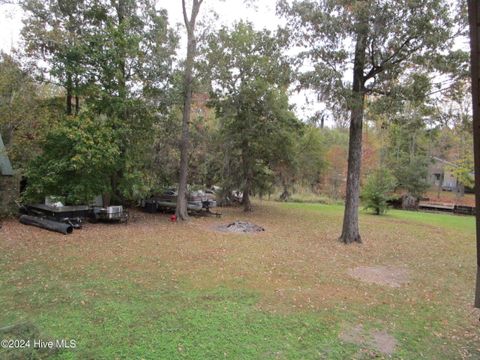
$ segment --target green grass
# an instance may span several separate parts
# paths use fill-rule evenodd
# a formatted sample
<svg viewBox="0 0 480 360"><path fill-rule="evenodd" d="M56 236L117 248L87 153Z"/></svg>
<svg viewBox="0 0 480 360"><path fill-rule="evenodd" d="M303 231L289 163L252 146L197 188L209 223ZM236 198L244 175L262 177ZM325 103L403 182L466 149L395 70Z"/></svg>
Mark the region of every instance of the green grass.
<svg viewBox="0 0 480 360"><path fill-rule="evenodd" d="M32 308L28 313L17 314L24 320L29 321L42 331L43 339L74 339L78 342L75 350L63 350L56 353L34 354L59 359L93 358L98 359L122 358L163 359L215 359L222 358L245 359L272 358L315 358L327 356L339 359L349 358L356 351L355 346L339 346L337 338L338 326L322 314L273 315L256 309L258 294L221 288L208 291L157 289L147 291L138 287L106 281L102 282L85 282L60 303L55 300L59 294L51 291L49 300L56 306L45 306L45 299L38 293L30 294L34 298L19 297L16 301L29 302ZM83 304L76 299L84 288L107 294ZM4 352L0 356L14 356L15 352Z"/></svg>
<svg viewBox="0 0 480 360"><path fill-rule="evenodd" d="M338 215L343 212L343 205L316 204L312 203L305 203L287 202L282 205L286 208L293 209L307 210L314 211L320 211L324 215L330 214Z"/></svg>
<svg viewBox="0 0 480 360"><path fill-rule="evenodd" d="M361 212L361 225L370 240L362 246L346 247L336 242L344 207L333 205L268 202L257 206L257 212L247 219L266 226L267 232L258 237L216 234L204 228L245 215L236 210L226 210L225 220L209 219L194 220L190 228L159 221L155 215L126 227L93 227L95 231L81 230L89 236L66 238L22 227L25 231L7 241L1 238L0 264L4 270L0 274L0 327L18 323L31 324L19 332L0 332L4 338L76 339L77 348L57 351L17 350L0 350L0 359L320 359L359 359L382 358L409 359L454 359L466 354L472 358L480 358L478 326L469 319L473 282L474 255L470 252L474 231L474 218L415 212L393 211L381 217ZM349 266L385 263L407 264L412 273L411 284L399 289L385 288L361 283L345 274ZM398 342L394 355L385 355L365 344L353 344L340 340L339 333L359 323L367 330L374 329L388 331ZM452 242L451 235L460 231L464 235ZM31 234L47 234L43 240ZM142 234L133 240L131 233ZM285 297L276 288L284 289Z"/></svg>
<svg viewBox="0 0 480 360"><path fill-rule="evenodd" d="M432 311L430 307L420 308L412 315L405 316L406 309L393 309L387 306L372 308L353 307L347 310L337 307L324 311L287 314L272 314L257 309L258 294L222 288L206 291L181 290L171 291L159 289L147 291L141 288L120 286L106 282L84 283L86 288L108 293L120 293L120 296L103 296L84 305L67 301L48 308L31 298L34 309L26 318L41 330L43 339L76 339L78 348L49 353L33 352L34 356L56 359L82 359L86 358L103 359L217 359L221 358L238 359L315 359L319 358L338 359L349 359L359 355L358 346L343 343L337 339L341 324L357 319L361 321L372 317L385 320L394 317L401 318L401 325L392 333L399 338L406 336L408 340L396 355L412 360L419 352L424 351L433 358L442 358L441 341L431 342L431 332L441 327L439 321L428 321ZM367 323L367 327L383 329L382 321ZM13 356L15 352L3 352L4 356Z"/></svg>
<svg viewBox="0 0 480 360"><path fill-rule="evenodd" d="M426 212L414 211L394 210L390 209L386 214L379 217L386 220L402 220L409 221L413 223L431 225L457 231L462 231L472 233L475 231L475 217L450 214ZM314 211L318 211L325 215L338 215L343 214L344 205L330 205L322 204L300 203L286 203L285 206L289 208ZM363 216L371 216L378 217L364 210L360 210L360 214Z"/></svg>
<svg viewBox="0 0 480 360"><path fill-rule="evenodd" d="M394 219L399 219L446 228L452 230L473 233L475 230L475 216L466 216L450 214L430 213L413 211L391 210L386 214L387 218L390 217Z"/></svg>

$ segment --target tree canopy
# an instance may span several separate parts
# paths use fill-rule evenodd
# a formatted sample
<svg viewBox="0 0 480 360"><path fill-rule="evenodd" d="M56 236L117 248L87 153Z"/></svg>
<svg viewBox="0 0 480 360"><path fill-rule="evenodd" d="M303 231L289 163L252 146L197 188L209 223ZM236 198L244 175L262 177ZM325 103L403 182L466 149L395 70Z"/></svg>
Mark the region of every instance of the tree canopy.
<svg viewBox="0 0 480 360"><path fill-rule="evenodd" d="M345 199L346 209L342 241L359 241L357 210L361 188L367 186L367 175L386 166L395 178L397 195L406 192L419 199L432 185L431 160L438 157L450 165L443 170L458 179L459 184L470 185L472 171L470 103L464 97L469 90L467 54L453 45L464 32L465 8L459 3L440 0L416 1L349 1L325 0L279 1L276 8L286 25L273 32L243 21L218 27L213 17L203 24L202 1L184 2L186 27L172 28L170 15L150 0L61 0L51 1L21 0L25 15L22 49L14 55L3 55L0 64L0 128L11 158L22 175L29 175L27 199L66 193L71 186L70 202L86 201L94 192L107 194L115 203L132 203L173 186L183 189L217 186L227 199L233 190L242 194L244 210L252 210L251 196L271 196L289 201L301 192L338 201ZM314 92L318 108L312 118L292 103L292 93L307 89ZM100 182L84 169L72 175L69 163L86 164L90 159L104 179ZM43 180L38 170L47 171L44 164L53 164L56 156L59 165ZM178 50L183 31L186 38L186 55ZM116 156L96 157L97 149ZM60 139L65 152L58 149ZM108 145L99 144L108 137Z"/></svg>
<svg viewBox="0 0 480 360"><path fill-rule="evenodd" d="M339 239L346 243L361 242L358 224L358 215L362 150L362 130L364 118L365 98L369 95L386 95L390 92L392 85L399 81L402 76L422 66L431 67L432 62L428 60L451 48L453 39L452 33L454 21L450 3L442 0L414 1L399 0L391 1L352 1L348 2L332 0L315 1L307 0L289 2L283 0L278 3L278 11L287 19L287 30L292 36L293 44L301 48L298 54L299 63L307 70L301 72L298 78L300 87L308 87L318 91L320 97L327 100L331 104L339 104L350 111L350 131L345 212L342 233ZM346 71L352 72L352 77L345 78Z"/></svg>
<svg viewBox="0 0 480 360"><path fill-rule="evenodd" d="M268 31L255 31L251 24L240 22L234 26L232 31L224 28L209 39L208 61L211 66L211 73L213 96L212 100L221 123L221 130L225 144L225 151L228 155L228 171L234 170L240 177L230 179L229 187L240 187L243 192L244 211L251 211L250 195L256 190L261 190L265 179L269 177L272 163L279 155L288 156L288 144L291 133L301 127L291 110L286 92L290 79L289 65L282 53L282 43Z"/></svg>

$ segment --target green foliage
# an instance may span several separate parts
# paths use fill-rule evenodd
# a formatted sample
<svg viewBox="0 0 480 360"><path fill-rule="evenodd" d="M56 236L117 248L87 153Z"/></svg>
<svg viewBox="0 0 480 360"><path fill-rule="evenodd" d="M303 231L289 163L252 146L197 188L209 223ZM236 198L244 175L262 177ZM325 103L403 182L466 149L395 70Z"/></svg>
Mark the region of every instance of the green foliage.
<svg viewBox="0 0 480 360"><path fill-rule="evenodd" d="M306 64L298 74L299 87L314 89L322 99L327 100L327 107L335 114L337 105L346 110L351 107L352 93L352 82L344 74L351 69L355 48L353 44L361 33L366 34L364 66L361 80L364 92L379 95L389 94L408 69L415 66L416 70L433 67L431 59L437 54L448 52L453 42L452 34L454 13L446 0L431 0L416 2L400 0L390 1L378 1L298 0L294 1L280 0L277 7L278 11L287 21L286 31L290 37L291 44L299 49L291 61L296 64L301 63ZM442 56L435 56L436 63L447 62ZM466 59L459 54L456 58ZM442 71L449 68L443 65Z"/></svg>
<svg viewBox="0 0 480 360"><path fill-rule="evenodd" d="M77 117L65 117L49 131L42 143L43 153L32 161L26 172L28 180L28 187L24 195L25 200L32 201L41 201L45 196L52 195L62 196L66 198L66 202L71 204L88 203L97 195L109 192L111 188L110 179L118 164L119 146L115 140L116 134L112 129L108 119L102 116L96 117L84 113Z"/></svg>
<svg viewBox="0 0 480 360"><path fill-rule="evenodd" d="M0 69L0 128L10 154L17 168L24 168L45 147L38 144L48 131L64 126L65 96L78 97L80 105L88 110L94 122L102 116L108 117L104 130L112 133L119 153L109 179L104 179L117 201L137 199L164 185L175 183L178 173L178 147L183 90L182 63L174 69L178 35L170 28L167 13L151 1L67 0L47 1L21 0L26 16L22 35L25 42L24 53L30 61L29 72L20 69L20 64L5 56ZM348 134L299 124L288 103L287 90L294 78L292 69L301 63L315 64L297 78L299 88L309 87L319 92L320 98L336 114L346 110L352 84L343 76L353 55L352 43L358 30L355 20L366 11L363 2L321 1L279 1L278 11L287 17L288 27L278 32L255 31L250 24L242 23L207 36L208 45L199 52L200 66L196 69L194 83L201 92L211 91L211 101L217 116L192 116L191 126L190 173L191 183L210 185L217 184L229 189L244 189L247 185L252 193L269 193L273 185L280 186L288 193L299 183L317 188L329 167L338 176L342 169L327 155L333 144L347 145ZM365 74L365 91L375 95L371 112L381 113L393 145L386 145L384 161L394 173L400 186L415 194L421 194L425 188L429 153L426 145L429 138L427 129L418 127L431 113L430 104L417 111L427 100L428 93L435 90L428 70L434 68L443 73L458 72L458 77L463 79L468 69L465 65L466 55L462 50L448 53L451 25L444 0L429 0L420 5L402 1L369 3L368 34ZM286 45L296 45L302 49L295 59L285 57ZM35 83L30 73L42 80L48 78L55 86ZM456 96L466 93L464 87L457 87ZM469 155L462 151L453 162ZM405 109L417 106L415 115ZM467 116L461 122L469 126ZM443 54L433 54L440 48Z"/></svg>
<svg viewBox="0 0 480 360"><path fill-rule="evenodd" d="M25 42L25 53L33 62L40 80L47 74L50 80L65 89L66 114L78 114L80 106L87 108L92 119L108 118L104 130L115 135L113 142L118 149L114 172L108 167L103 175L111 177L102 180L110 186L94 186L111 192L114 201L134 200L144 196L155 186L154 173L158 170L153 159L156 130L160 121L164 120L168 109L175 102L171 85L173 61L178 37L169 25L166 11L157 9L154 3L148 0L133 1L123 0L113 2L105 0L86 0L81 2L69 0L42 2L34 0L23 0L21 3L26 14L25 25L21 33ZM31 193L37 193L41 189L32 189ZM71 109L75 102L75 112ZM49 119L59 117L50 115Z"/></svg>
<svg viewBox="0 0 480 360"><path fill-rule="evenodd" d="M468 187L473 188L475 184L474 177L474 164L473 157L470 153L464 157L456 161L454 165L446 168L447 171L450 171L453 176L463 185Z"/></svg>
<svg viewBox="0 0 480 360"><path fill-rule="evenodd" d="M398 182L398 187L406 191L411 195L418 198L428 189L429 185L427 178L428 172L428 167L431 163L431 157L428 151L435 135L435 131L431 129L427 129L425 124L419 113L414 112L405 112L403 116L396 118L394 123L389 126L388 133L389 142L385 161L387 166L391 170Z"/></svg>
<svg viewBox="0 0 480 360"><path fill-rule="evenodd" d="M431 162L427 157L420 156L412 158L403 157L397 161L393 162L393 171L398 182L398 186L402 189L407 191L411 195L416 198L420 198L430 186L427 180L428 166Z"/></svg>
<svg viewBox="0 0 480 360"><path fill-rule="evenodd" d="M299 178L307 184L310 185L315 184L319 182L323 172L327 168L328 164L325 155L327 148L328 139L326 134L330 131L310 126L308 126L305 131L299 142L299 147L297 151L299 166Z"/></svg>
<svg viewBox="0 0 480 360"><path fill-rule="evenodd" d="M21 0L20 4L26 15L23 28L21 33L25 44L25 55L33 61L32 68L38 78L42 80L46 78L65 89L67 93L67 105L66 110L67 114L73 114L73 97L84 94L82 90L87 86L88 77L86 73L88 66L85 55L88 48L84 38L84 33L88 28L86 7L88 3L71 0L53 1L45 2L33 0Z"/></svg>
<svg viewBox="0 0 480 360"><path fill-rule="evenodd" d="M250 23L237 23L232 31L224 28L210 38L207 58L211 67L211 76L214 93L212 103L215 107L220 126L222 137L224 159L223 184L226 188L242 188L245 194L256 190L260 192L266 191L273 179L270 175L275 167L283 166L291 162L288 158L292 144L292 133L300 129L300 125L290 108L286 91L289 81L289 68L282 54L282 38L273 36L269 31L255 31Z"/></svg>
<svg viewBox="0 0 480 360"><path fill-rule="evenodd" d="M280 147L281 151L280 155L273 161L276 180L276 185L282 188L280 199L285 201L290 200L293 193L297 193L297 186L302 186L306 185L310 187L311 191L316 192L316 186L320 183L328 164L325 154L329 143L328 134L330 131L326 129L321 129L311 125L305 125L296 132L290 133L282 143Z"/></svg>
<svg viewBox="0 0 480 360"><path fill-rule="evenodd" d="M414 197L418 198L429 188L428 177L428 169L433 156L442 156L434 151L440 150L443 145L439 139L441 130L435 122L438 114L436 108L426 94L430 87L423 73L417 73L410 76L400 85L392 88L392 95L371 100L368 105L367 118L376 124L376 130L382 144L380 157L382 165L390 169L397 180L397 186Z"/></svg>
<svg viewBox="0 0 480 360"><path fill-rule="evenodd" d="M129 159L127 159L124 170L124 173L118 186L120 194L122 195L123 199L132 202L147 198L151 195L153 189L157 183L156 179L152 171L147 168L138 167L139 164Z"/></svg>
<svg viewBox="0 0 480 360"><path fill-rule="evenodd" d="M30 160L39 153L38 141L50 125L51 119L56 117L59 113L63 113L63 104L59 104L55 89L50 86L36 83L29 73L22 70L20 62L16 61L13 57L6 54L0 53L0 131L10 157L16 171L21 174Z"/></svg>
<svg viewBox="0 0 480 360"><path fill-rule="evenodd" d="M123 113L127 105L124 100L138 90L148 97L157 97L163 94L171 68L177 42L177 36L169 27L166 11L156 9L155 4L148 0L133 1L125 0L114 2L102 0L87 0L83 1L67 0L45 2L33 0L22 0L21 4L26 14L25 25L22 31L26 55L35 62L35 67L42 79L46 74L50 74L50 81L54 81L66 89L67 95L87 97L91 101L97 102L98 106ZM134 92L133 85L137 88Z"/></svg>
<svg viewBox="0 0 480 360"><path fill-rule="evenodd" d="M443 102L442 111L440 115L440 120L443 127L442 137L437 147L444 151L436 156L454 163L450 166L446 166L445 171L449 171L462 185L473 188L474 184L473 137L472 115L470 111L471 107L471 94L470 83L468 80L464 82L457 82L453 88L446 94L442 98Z"/></svg>
<svg viewBox="0 0 480 360"><path fill-rule="evenodd" d="M365 185L363 186L361 198L365 209L372 209L377 216L385 213L388 207L388 202L391 198L396 185L396 179L388 169L384 168L380 168L375 170L367 177Z"/></svg>

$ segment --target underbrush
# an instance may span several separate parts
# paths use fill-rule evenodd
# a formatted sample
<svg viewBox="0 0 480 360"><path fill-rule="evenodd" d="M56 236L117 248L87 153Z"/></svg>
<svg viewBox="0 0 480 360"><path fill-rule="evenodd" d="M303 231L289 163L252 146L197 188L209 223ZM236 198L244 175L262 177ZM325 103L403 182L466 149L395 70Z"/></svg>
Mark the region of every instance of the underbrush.
<svg viewBox="0 0 480 360"><path fill-rule="evenodd" d="M276 191L274 196L271 197L276 201L284 202L303 203L314 203L330 205L343 204L343 200L340 198L334 198L324 193L315 193L307 189L300 188L302 189L295 189L290 195L287 200L282 200L281 197L282 191Z"/></svg>

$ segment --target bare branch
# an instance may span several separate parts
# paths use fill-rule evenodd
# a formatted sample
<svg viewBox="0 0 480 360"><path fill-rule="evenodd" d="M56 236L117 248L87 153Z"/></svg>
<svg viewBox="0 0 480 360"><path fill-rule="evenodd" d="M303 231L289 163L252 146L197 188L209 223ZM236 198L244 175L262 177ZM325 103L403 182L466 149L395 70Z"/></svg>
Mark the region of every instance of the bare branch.
<svg viewBox="0 0 480 360"><path fill-rule="evenodd" d="M403 56L399 57L399 55L402 51L411 41L415 39L415 37L409 37L399 46L400 47L384 60L378 65L372 64L372 67L368 73L364 77L364 82L374 77L383 71L387 68L400 63L407 60L409 56L419 50L423 46L419 45L409 49L407 53Z"/></svg>
<svg viewBox="0 0 480 360"><path fill-rule="evenodd" d="M202 0L193 0L191 17L190 18L190 27L192 31L195 25L197 16L198 16L199 11L201 4L204 1Z"/></svg>
<svg viewBox="0 0 480 360"><path fill-rule="evenodd" d="M190 23L187 15L186 6L185 0L182 0L182 8L184 21L185 25L187 28L188 31L189 29Z"/></svg>

